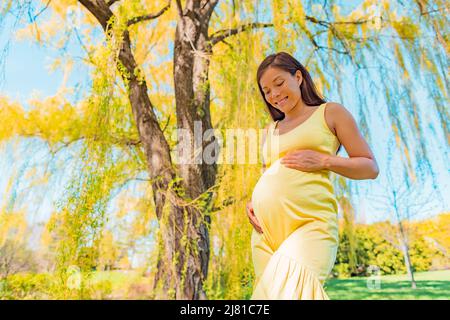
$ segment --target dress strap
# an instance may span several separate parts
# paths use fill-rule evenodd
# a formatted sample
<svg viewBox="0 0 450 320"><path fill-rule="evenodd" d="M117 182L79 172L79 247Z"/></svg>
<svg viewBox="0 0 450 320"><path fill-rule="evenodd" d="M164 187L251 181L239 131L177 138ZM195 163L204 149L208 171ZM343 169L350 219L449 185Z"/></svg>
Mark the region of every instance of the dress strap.
<svg viewBox="0 0 450 320"><path fill-rule="evenodd" d="M271 134L272 132L272 136L276 128L279 121L280 120L275 120L275 121L272 126L272 131Z"/></svg>

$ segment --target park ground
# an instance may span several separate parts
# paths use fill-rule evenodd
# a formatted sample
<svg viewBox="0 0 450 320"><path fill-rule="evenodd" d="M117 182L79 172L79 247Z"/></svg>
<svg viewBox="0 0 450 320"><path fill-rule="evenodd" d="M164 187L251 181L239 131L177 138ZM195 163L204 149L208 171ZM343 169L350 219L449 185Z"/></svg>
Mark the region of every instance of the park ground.
<svg viewBox="0 0 450 320"><path fill-rule="evenodd" d="M450 300L450 270L441 270L439 271L418 272L414 274L417 288L413 290L407 275L388 275L379 277L379 281L375 278L357 277L346 279L331 279L326 282L325 289L331 300L394 300L406 300L441 299Z"/></svg>

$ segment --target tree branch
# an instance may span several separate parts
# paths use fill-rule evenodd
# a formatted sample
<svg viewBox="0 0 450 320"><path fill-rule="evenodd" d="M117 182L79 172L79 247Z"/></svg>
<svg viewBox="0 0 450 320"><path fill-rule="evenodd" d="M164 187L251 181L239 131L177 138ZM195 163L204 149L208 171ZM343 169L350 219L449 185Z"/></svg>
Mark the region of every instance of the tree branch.
<svg viewBox="0 0 450 320"><path fill-rule="evenodd" d="M91 136L85 136L84 135L64 141L60 141L60 145L53 149L48 143L50 152L53 156L63 149L69 147L73 144L77 142L82 140L91 139L94 141L98 141L97 135ZM126 137L116 136L110 136L110 140L112 144L121 147L125 146L130 147L135 147L141 145L140 139L135 139ZM39 137L39 133L38 135L21 135L28 137ZM43 139L45 138L40 137Z"/></svg>
<svg viewBox="0 0 450 320"><path fill-rule="evenodd" d="M166 11L170 8L171 2L169 1L167 5L165 7L155 14L151 14L135 17L129 20L127 24L129 26L142 21L151 20L156 18L160 16Z"/></svg>
<svg viewBox="0 0 450 320"><path fill-rule="evenodd" d="M112 12L104 0L97 0L94 2L90 0L78 0L87 10L91 12L101 25L104 31L108 31L108 23L113 14Z"/></svg>
<svg viewBox="0 0 450 320"><path fill-rule="evenodd" d="M48 0L47 4L34 16L32 20L34 20L32 21L36 20L36 18L46 10L49 6L51 2L51 0Z"/></svg>
<svg viewBox="0 0 450 320"><path fill-rule="evenodd" d="M211 38L210 39L212 46L223 40L228 37L239 33L250 29L273 27L273 23L252 23L248 24L242 25L236 28L230 29L220 30L212 34Z"/></svg>
<svg viewBox="0 0 450 320"><path fill-rule="evenodd" d="M108 2L107 0L107 5L110 6L116 2L121 1L119 0L109 0Z"/></svg>
<svg viewBox="0 0 450 320"><path fill-rule="evenodd" d="M208 0L210 1L206 1L200 11L202 16L206 17L207 21L211 17L212 13L214 10L219 1L220 0Z"/></svg>
<svg viewBox="0 0 450 320"><path fill-rule="evenodd" d="M306 15L305 17L308 21L328 27L332 25L343 24L349 24L358 25L367 23L371 21L371 19L365 20L345 21L336 21L332 22L321 20L316 19L315 17L309 16Z"/></svg>
<svg viewBox="0 0 450 320"><path fill-rule="evenodd" d="M178 14L180 18L180 20L183 16L183 10L182 5L180 0L176 0L176 5Z"/></svg>

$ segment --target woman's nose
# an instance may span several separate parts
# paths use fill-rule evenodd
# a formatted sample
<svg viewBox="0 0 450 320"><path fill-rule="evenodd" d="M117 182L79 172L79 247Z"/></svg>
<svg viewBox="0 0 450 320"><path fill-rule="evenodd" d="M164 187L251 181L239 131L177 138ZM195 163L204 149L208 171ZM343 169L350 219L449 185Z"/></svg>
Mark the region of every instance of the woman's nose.
<svg viewBox="0 0 450 320"><path fill-rule="evenodd" d="M273 90L272 93L272 94L271 98L274 99L278 98L280 94L278 91Z"/></svg>

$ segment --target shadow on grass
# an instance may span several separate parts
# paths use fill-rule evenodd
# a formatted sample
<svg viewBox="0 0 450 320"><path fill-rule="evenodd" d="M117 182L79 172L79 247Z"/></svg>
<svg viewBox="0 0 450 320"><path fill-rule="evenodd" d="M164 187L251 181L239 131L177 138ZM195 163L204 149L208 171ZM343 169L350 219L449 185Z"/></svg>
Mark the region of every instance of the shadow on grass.
<svg viewBox="0 0 450 320"><path fill-rule="evenodd" d="M397 300L426 299L450 299L450 281L436 280L420 280L416 281L417 288L412 290L410 281L390 281L381 279L379 289L372 289L368 283L368 279L331 279L326 282L325 289L331 300L380 300L393 299Z"/></svg>

